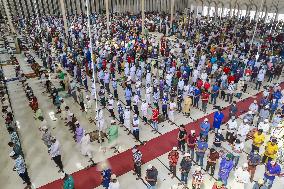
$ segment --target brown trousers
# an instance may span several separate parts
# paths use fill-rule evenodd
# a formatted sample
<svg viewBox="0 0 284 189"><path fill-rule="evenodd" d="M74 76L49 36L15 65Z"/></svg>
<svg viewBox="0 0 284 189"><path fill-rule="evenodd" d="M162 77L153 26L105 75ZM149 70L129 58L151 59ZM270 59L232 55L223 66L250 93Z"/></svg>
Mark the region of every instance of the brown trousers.
<svg viewBox="0 0 284 189"><path fill-rule="evenodd" d="M249 165L248 167L248 171L250 174L250 179L253 180L255 174L256 168L256 166L254 165Z"/></svg>

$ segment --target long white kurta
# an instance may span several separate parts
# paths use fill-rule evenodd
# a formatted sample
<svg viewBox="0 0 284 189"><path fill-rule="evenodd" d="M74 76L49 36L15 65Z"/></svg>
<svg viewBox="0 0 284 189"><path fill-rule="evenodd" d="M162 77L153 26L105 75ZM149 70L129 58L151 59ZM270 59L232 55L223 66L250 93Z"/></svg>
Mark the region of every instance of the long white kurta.
<svg viewBox="0 0 284 189"><path fill-rule="evenodd" d="M106 128L105 129L104 122L103 112L102 109L99 113L98 117L97 118L97 126L99 131L105 132Z"/></svg>
<svg viewBox="0 0 284 189"><path fill-rule="evenodd" d="M262 129L265 134L267 134L268 133L270 128L270 124L268 123L260 122L258 126L258 129Z"/></svg>
<svg viewBox="0 0 284 189"><path fill-rule="evenodd" d="M146 90L146 102L149 104L151 104L151 98L152 88L150 87L149 86Z"/></svg>
<svg viewBox="0 0 284 189"><path fill-rule="evenodd" d="M247 189L247 184L248 184L250 180L250 176L249 172L245 170L245 172L242 167L239 167L235 172L234 176L235 176L234 180L228 185L232 188L241 189Z"/></svg>
<svg viewBox="0 0 284 189"><path fill-rule="evenodd" d="M93 101L92 100L88 100L85 106L86 115L87 119L91 119L93 116Z"/></svg>
<svg viewBox="0 0 284 189"><path fill-rule="evenodd" d="M125 110L124 113L124 126L128 129L130 130L130 110Z"/></svg>
<svg viewBox="0 0 284 189"><path fill-rule="evenodd" d="M250 130L250 126L247 124L242 124L244 125L240 125L238 129L237 134L241 136L242 137L239 137L241 141L245 139Z"/></svg>
<svg viewBox="0 0 284 189"><path fill-rule="evenodd" d="M174 110L176 107L176 103L175 102L171 102L169 106L169 110L170 108L169 113L169 120L173 122L175 121L174 118Z"/></svg>
<svg viewBox="0 0 284 189"><path fill-rule="evenodd" d="M90 141L90 136L88 133L86 136L85 134L81 140L81 145L80 143L81 150L81 154L85 156L89 156L87 157L92 158L92 153Z"/></svg>
<svg viewBox="0 0 284 189"><path fill-rule="evenodd" d="M141 106L142 115L145 117L149 116L148 115L148 110L147 112L148 106L148 104L146 103L142 103Z"/></svg>

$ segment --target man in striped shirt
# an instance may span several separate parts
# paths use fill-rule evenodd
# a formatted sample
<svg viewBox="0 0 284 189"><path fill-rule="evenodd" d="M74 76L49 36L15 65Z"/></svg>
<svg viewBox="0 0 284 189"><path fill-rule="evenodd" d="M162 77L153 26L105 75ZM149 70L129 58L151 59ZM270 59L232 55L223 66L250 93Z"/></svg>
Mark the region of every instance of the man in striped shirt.
<svg viewBox="0 0 284 189"><path fill-rule="evenodd" d="M142 154L137 148L137 146L133 146L135 147L132 150L133 155L134 167L134 171L133 175L137 175L138 177L135 179L138 180L141 178L141 172L142 158Z"/></svg>

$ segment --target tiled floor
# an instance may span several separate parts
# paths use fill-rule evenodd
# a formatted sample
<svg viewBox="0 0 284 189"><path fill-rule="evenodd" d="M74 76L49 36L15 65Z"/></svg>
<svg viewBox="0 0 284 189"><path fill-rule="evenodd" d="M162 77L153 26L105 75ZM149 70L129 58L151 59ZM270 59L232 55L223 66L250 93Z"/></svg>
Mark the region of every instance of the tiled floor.
<svg viewBox="0 0 284 189"><path fill-rule="evenodd" d="M51 159L47 153L47 149L41 140L38 128L40 124L39 121L34 120L32 111L28 105L28 102L22 87L18 81L8 82L8 88L16 120L18 121L20 126L19 131L28 170L34 186L38 187L54 180L59 179L61 175ZM43 111L44 116L47 121L53 135L57 137L61 144L63 162L66 172L72 173L84 168L88 165L88 159L81 155L79 146L74 141L73 136L60 118L56 121L52 121L49 116L49 112L55 112L55 108L47 94L41 94L44 90L38 79L29 79L28 82L39 101L39 106ZM0 134L2 141L0 144L0 149L2 153L0 160L1 169L0 176L0 182L1 188L9 189L24 188L21 180L13 170L13 162L8 155L10 151L7 145L9 137L4 126L0 127ZM177 178L171 179L168 175L169 170L167 154L165 154L149 162L157 168L159 172L158 188L167 189L171 186L179 182L180 175L179 172ZM95 129L95 125L88 122L84 113L81 112L78 104L74 103L73 98L64 98L65 102L75 114L81 124L87 131L91 131ZM118 178L122 189L132 189L134 185L138 189L146 188L145 184L140 180L136 181L131 171ZM125 128L119 127L119 144L121 147L121 151L131 148L136 144L133 137L123 130ZM171 125L165 121L160 129L161 135L178 127L176 126L194 121L184 116L180 113L176 113L176 125ZM101 147L107 146L105 143L101 145L95 142L91 145L94 152L94 160L98 162L114 155L113 151L102 152ZM141 135L141 141L146 141L159 136L160 134L154 134L151 130L150 125L142 126ZM31 73L32 71L28 65L23 54L18 54L17 57L24 73ZM7 65L3 67L4 72L7 79L15 77L14 66ZM192 118L196 119L204 116L204 113L196 109L192 109ZM214 180L210 180L209 175L206 175L205 182L203 189L210 189ZM284 180L277 178L272 189L278 189L284 184ZM255 178L256 179L263 177L264 167L259 165ZM254 95L258 92L254 90L250 87L247 93L242 96L245 98ZM103 111L106 118L105 124L109 126L111 118L108 111ZM119 87L119 101L125 103L122 87ZM240 165L246 161L246 153L242 153ZM228 106L228 104L219 100L219 104L223 107ZM145 172L146 166L142 166L143 178L145 177ZM246 150L249 151L250 145L250 140L246 144ZM208 113L213 112L211 104L208 108ZM212 144L213 136L209 136L210 147ZM7 55L0 55L0 59L3 57ZM230 179L234 178L232 172ZM145 94L145 89L143 89L142 94ZM251 183L248 189L252 188ZM117 117L117 110L115 114ZM1 122L3 125L3 118Z"/></svg>

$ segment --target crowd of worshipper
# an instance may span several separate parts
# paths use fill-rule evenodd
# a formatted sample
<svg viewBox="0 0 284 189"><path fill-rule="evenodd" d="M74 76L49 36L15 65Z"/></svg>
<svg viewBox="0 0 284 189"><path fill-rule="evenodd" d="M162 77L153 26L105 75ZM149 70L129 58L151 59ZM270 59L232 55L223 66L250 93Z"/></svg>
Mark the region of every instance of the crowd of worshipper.
<svg viewBox="0 0 284 189"><path fill-rule="evenodd" d="M2 114L7 131L9 135L9 140L8 145L11 150L9 156L14 160L14 164L13 171L15 171L23 181L23 182L27 184L27 186L31 186L31 182L26 165L24 157L24 154L22 150L21 141L18 132L18 126L15 119L10 100L9 95L9 93L7 89L7 85L4 74L2 69L1 67L0 74L0 94L1 98Z"/></svg>
<svg viewBox="0 0 284 189"><path fill-rule="evenodd" d="M170 28L170 17L164 13L148 12L145 21L146 33L142 36L142 15L120 14L110 14L110 31L108 35L104 14L91 14L90 19L91 37L88 32L87 17L83 15L68 16L69 23L68 34L65 34L62 18L47 16L31 19L17 19L18 33L28 36L27 42L41 59L44 67L51 73L57 73L61 88L80 105L82 112L86 112L90 123L95 123L100 134L99 142L104 142L101 136L105 134L112 149L119 153L117 142L119 137L117 124L123 125L128 133L133 135L136 141L140 141L141 127L150 126L155 134L160 133L159 124L165 120L174 125L176 115L181 112L184 116L196 119L191 110L200 110L207 115L211 103L216 110L212 124L205 118L200 127L200 132L187 131L183 125L179 126L177 146L168 154L170 173L174 179L180 170L181 177L179 186L186 186L190 172L192 176L192 188L199 189L204 181L205 171L214 177L216 165L221 158L216 182L212 188L225 188L233 185L243 187L254 180L254 176L257 166L264 164L266 168L263 178L255 182L254 188L271 188L276 177L281 176L280 160L278 154L282 151L278 147L283 126L282 121L284 110L284 97L279 80L282 72L284 55L283 40L279 34L284 22L258 22L254 41L251 41L256 21L245 18L238 19L234 17L212 18L189 15L185 18L178 13ZM57 87L53 87L48 73L39 71L37 75L44 84L58 111L74 135L75 140L83 146L88 145L90 141L90 134L85 133L68 106L64 105L64 99L59 95ZM237 103L253 84L253 90L263 90L261 100L255 100L249 107L248 113L239 121L240 110ZM118 180L107 167L102 173L102 186L111 189L119 188ZM156 189L159 168L148 165L145 180L150 189ZM24 75L19 73L36 118L44 119L39 116L36 98L25 81ZM136 176L140 180L143 155L135 146L132 151ZM246 139L252 139L252 145L248 160L244 165L238 165L239 159L244 153L244 143ZM228 102L230 120L224 125L224 116L220 102ZM62 172L62 163L57 152L54 148L48 151ZM111 126L105 125L104 111L109 111L112 117ZM209 149L208 138L211 128L214 133L213 147ZM229 177L235 168L233 183L226 183ZM51 145L58 146L58 141L52 137ZM121 86L124 91L124 97L117 94ZM209 151L206 167L203 166L207 151ZM99 89L93 83L89 89L89 83L99 82ZM100 108L96 110L94 104L98 100ZM81 142L83 136L87 136L86 143ZM197 164L198 168L191 171L192 166ZM48 133L48 128L44 127L40 128ZM87 155L93 158L87 147ZM160 38L154 35L157 33L162 34ZM226 127L225 138L222 130ZM85 94L91 90L91 96ZM114 120L118 116L119 124ZM179 171L177 165L181 159ZM53 158L52 151L57 155ZM266 87L263 83L270 83ZM260 152L264 147L264 153ZM224 143L228 144L225 148Z"/></svg>

